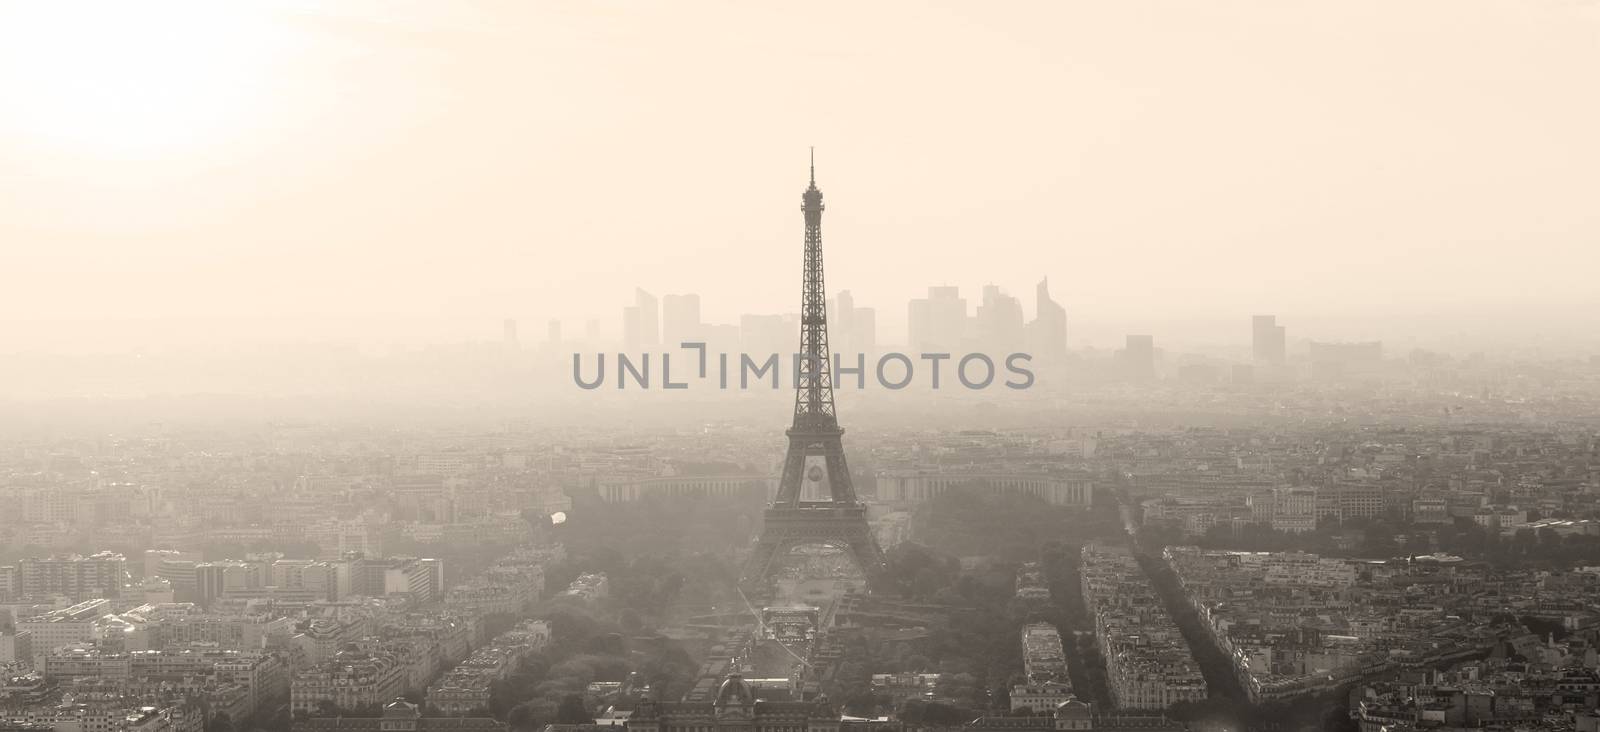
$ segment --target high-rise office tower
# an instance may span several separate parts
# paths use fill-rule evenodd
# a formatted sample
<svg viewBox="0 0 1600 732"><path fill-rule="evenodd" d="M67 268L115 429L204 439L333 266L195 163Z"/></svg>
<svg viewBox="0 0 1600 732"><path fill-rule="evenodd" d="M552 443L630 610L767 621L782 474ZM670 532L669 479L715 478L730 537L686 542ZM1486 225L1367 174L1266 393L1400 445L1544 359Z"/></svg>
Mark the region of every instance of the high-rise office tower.
<svg viewBox="0 0 1600 732"><path fill-rule="evenodd" d="M915 352L923 349L923 342L928 339L931 328L931 308L928 300L924 298L914 298L908 301L907 312L907 343L908 350Z"/></svg>
<svg viewBox="0 0 1600 732"><path fill-rule="evenodd" d="M739 348L741 340L740 335L740 326L736 324L713 324L703 323L701 327L703 340L708 344L708 348L713 352L724 351L731 351Z"/></svg>
<svg viewBox="0 0 1600 732"><path fill-rule="evenodd" d="M702 329L699 294L690 294L677 295L669 294L662 297L663 334L662 343L669 348L676 348L681 342L702 340L703 334Z"/></svg>
<svg viewBox="0 0 1600 732"><path fill-rule="evenodd" d="M657 296L636 287L636 304L639 309L640 325L640 332L642 336L642 345L654 347L661 343L659 302Z"/></svg>
<svg viewBox="0 0 1600 732"><path fill-rule="evenodd" d="M1121 354L1123 373L1128 379L1136 381L1149 381L1155 379L1155 349L1152 335L1126 335L1125 346Z"/></svg>
<svg viewBox="0 0 1600 732"><path fill-rule="evenodd" d="M1270 364L1283 364L1286 360L1286 330L1284 326L1276 324L1276 317L1272 315L1257 315L1252 317L1252 336L1253 356L1255 361Z"/></svg>
<svg viewBox="0 0 1600 732"><path fill-rule="evenodd" d="M959 288L952 286L929 286L927 298L910 300L908 307L908 342L912 350L926 352L954 352L960 349L967 338L968 321L966 300L959 295Z"/></svg>
<svg viewBox="0 0 1600 732"><path fill-rule="evenodd" d="M994 285L986 285L983 289L983 297L975 318L976 339L978 347L983 351L996 354L1015 352L1024 347L1024 317L1020 301Z"/></svg>
<svg viewBox="0 0 1600 732"><path fill-rule="evenodd" d="M877 351L876 332L876 309L871 307L860 307L855 309L852 319L852 346L856 351L864 353L872 353Z"/></svg>
<svg viewBox="0 0 1600 732"><path fill-rule="evenodd" d="M637 350L656 347L661 343L659 306L657 297L641 288L636 288L634 305L625 308L623 319L623 337L624 347L629 350Z"/></svg>
<svg viewBox="0 0 1600 732"><path fill-rule="evenodd" d="M789 354L793 352L792 329L788 327L783 315L759 315L745 314L740 317L739 333L740 343L743 350L757 358L769 353Z"/></svg>
<svg viewBox="0 0 1600 732"><path fill-rule="evenodd" d="M852 293L847 290L841 290L829 312L833 331L834 353L841 354L870 353L876 350L876 316L875 309L855 306Z"/></svg>
<svg viewBox="0 0 1600 732"><path fill-rule="evenodd" d="M834 353L841 353L850 350L849 343L851 336L851 326L849 312L854 310L853 297L848 290L842 291L834 298L828 300L826 304L826 311L832 324L830 331L830 344Z"/></svg>
<svg viewBox="0 0 1600 732"><path fill-rule="evenodd" d="M1067 326L1065 309L1053 300L1048 290L1048 278L1039 281L1036 290L1036 317L1027 327L1027 340L1029 352L1044 365L1060 363L1067 351Z"/></svg>

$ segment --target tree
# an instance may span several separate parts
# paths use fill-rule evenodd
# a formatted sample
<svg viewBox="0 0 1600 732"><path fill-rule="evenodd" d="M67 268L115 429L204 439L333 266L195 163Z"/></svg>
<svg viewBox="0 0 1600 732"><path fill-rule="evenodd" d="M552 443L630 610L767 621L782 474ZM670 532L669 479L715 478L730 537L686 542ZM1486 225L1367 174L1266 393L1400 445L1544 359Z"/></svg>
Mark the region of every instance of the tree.
<svg viewBox="0 0 1600 732"><path fill-rule="evenodd" d="M844 713L852 716L865 717L877 716L879 707L888 701L886 697L875 694L866 689L857 689L845 698L843 706Z"/></svg>
<svg viewBox="0 0 1600 732"><path fill-rule="evenodd" d="M977 690L977 679L972 673L957 673L942 676L936 687L936 693L943 697L956 700L970 700Z"/></svg>
<svg viewBox="0 0 1600 732"><path fill-rule="evenodd" d="M554 709L548 702L540 700L521 703L512 708L507 718L508 723L514 730L537 730L550 723L555 716Z"/></svg>
<svg viewBox="0 0 1600 732"><path fill-rule="evenodd" d="M575 693L564 696L557 710L556 715L556 723L563 724L588 724L593 723L594 719L585 705L581 695Z"/></svg>
<svg viewBox="0 0 1600 732"><path fill-rule="evenodd" d="M908 725L921 725L951 727L963 724L974 718L976 714L973 710L937 702L927 702L919 700L912 700L905 703L899 715L902 722Z"/></svg>

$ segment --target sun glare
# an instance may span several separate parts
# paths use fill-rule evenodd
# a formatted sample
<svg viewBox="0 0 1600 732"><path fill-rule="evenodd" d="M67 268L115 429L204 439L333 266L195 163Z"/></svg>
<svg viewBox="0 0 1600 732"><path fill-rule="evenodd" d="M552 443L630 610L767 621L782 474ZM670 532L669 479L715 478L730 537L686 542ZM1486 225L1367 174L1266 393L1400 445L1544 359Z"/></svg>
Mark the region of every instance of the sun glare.
<svg viewBox="0 0 1600 732"><path fill-rule="evenodd" d="M69 153L93 156L166 156L200 149L238 134L262 111L266 71L275 42L272 18L252 11L248 4L225 2L16 2L0 7L0 132L57 147Z"/></svg>

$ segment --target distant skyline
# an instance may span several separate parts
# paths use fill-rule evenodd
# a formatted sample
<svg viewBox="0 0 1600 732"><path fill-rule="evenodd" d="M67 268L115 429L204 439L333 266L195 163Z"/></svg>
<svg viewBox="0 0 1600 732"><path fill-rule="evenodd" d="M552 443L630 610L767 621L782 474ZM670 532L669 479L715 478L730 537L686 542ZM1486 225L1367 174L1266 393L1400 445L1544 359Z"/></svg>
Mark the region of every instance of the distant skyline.
<svg viewBox="0 0 1600 732"><path fill-rule="evenodd" d="M904 332L903 304L933 284L959 285L970 298L995 283L1031 304L1030 287L1046 274L1070 321L1070 343L1116 347L1123 332L1154 333L1158 342L1247 342L1250 314L1276 313L1294 338L1437 340L1452 333L1525 347L1549 336L1574 349L1599 325L1600 101L1591 91L1600 62L1600 9L1580 0L1180 4L1129 1L1004 5L825 2L794 8L643 2L617 8L539 3L375 3L308 0L267 4L157 3L82 14L52 2L0 7L0 134L0 244L6 251L0 307L6 350L110 348L149 328L149 340L365 338L379 321L401 343L495 340L508 316L532 335L556 317L575 335L590 318L611 325L633 290L700 293L706 321L794 311L801 248L799 204L811 144L829 207L824 232L830 292L848 289L877 313L886 341Z"/></svg>
<svg viewBox="0 0 1600 732"><path fill-rule="evenodd" d="M7 338L0 355L31 352L68 355L146 351L171 352L337 344L374 351L472 344L492 346L503 342L505 316L490 318L428 314L421 315L311 316L193 316L182 318L136 318L21 321L0 319ZM1385 341L1390 356L1398 357L1414 347L1465 355L1479 351L1495 355L1538 354L1551 357L1585 357L1600 353L1600 332L1583 327L1583 320L1552 309L1540 311L1485 310L1397 316L1377 311L1329 316L1270 311L1287 330L1290 350L1307 341ZM1127 334L1152 334L1158 347L1208 351L1222 349L1250 355L1252 312L1214 318L1175 312L1166 317L1131 318L1109 313L1077 313L1067 310L1069 348L1120 349ZM609 347L621 346L622 303L617 303L611 315L588 319L556 317L548 313L526 312L516 316L522 346L535 347L547 340L549 320L559 320L565 345L589 342L586 331L589 320L599 321L603 342ZM906 346L905 302L886 308L876 303L878 343ZM707 323L737 326L739 317L724 319L702 315ZM1033 298L1022 296L1026 317L1033 319ZM792 309L753 315L791 315ZM855 292L857 306L867 303ZM974 299L980 292L962 290Z"/></svg>

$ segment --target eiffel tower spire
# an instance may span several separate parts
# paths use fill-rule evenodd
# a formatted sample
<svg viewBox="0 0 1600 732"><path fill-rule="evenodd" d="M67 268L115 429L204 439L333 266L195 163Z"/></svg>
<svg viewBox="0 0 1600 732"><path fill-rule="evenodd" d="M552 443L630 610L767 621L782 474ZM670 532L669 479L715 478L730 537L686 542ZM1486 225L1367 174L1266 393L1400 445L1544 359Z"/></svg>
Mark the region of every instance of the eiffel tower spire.
<svg viewBox="0 0 1600 732"><path fill-rule="evenodd" d="M822 193L816 186L813 148L810 185L801 196L805 225L805 236L801 309L801 332L795 410L793 428L811 430L838 429L831 376L821 235L821 217L825 208Z"/></svg>

